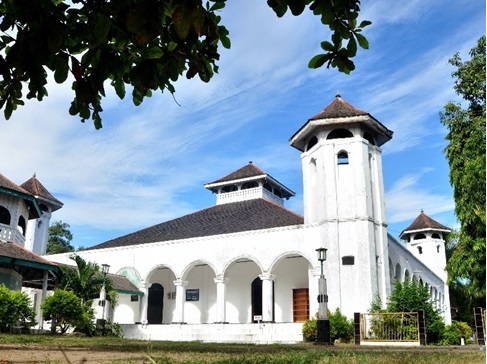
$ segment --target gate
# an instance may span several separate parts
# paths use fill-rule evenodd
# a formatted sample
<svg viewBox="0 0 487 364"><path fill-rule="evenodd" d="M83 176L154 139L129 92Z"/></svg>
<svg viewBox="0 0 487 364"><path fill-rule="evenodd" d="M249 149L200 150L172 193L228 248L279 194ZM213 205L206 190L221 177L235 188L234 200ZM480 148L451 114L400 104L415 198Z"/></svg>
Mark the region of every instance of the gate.
<svg viewBox="0 0 487 364"><path fill-rule="evenodd" d="M356 333L355 338L355 343L362 345L384 345L417 346L426 344L424 329L424 316L422 311L418 312L376 313L356 314L355 317L355 326Z"/></svg>

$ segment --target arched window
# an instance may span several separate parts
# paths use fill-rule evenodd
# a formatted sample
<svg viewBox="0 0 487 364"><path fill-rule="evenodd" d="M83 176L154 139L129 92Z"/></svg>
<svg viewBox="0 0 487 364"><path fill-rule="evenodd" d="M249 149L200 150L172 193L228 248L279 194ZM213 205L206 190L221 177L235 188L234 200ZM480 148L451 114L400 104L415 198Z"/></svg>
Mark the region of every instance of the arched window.
<svg viewBox="0 0 487 364"><path fill-rule="evenodd" d="M340 165L345 165L349 164L348 152L342 151L337 155L337 164Z"/></svg>
<svg viewBox="0 0 487 364"><path fill-rule="evenodd" d="M345 129L335 129L328 134L327 138L328 140L333 139L352 138L353 136L353 135L349 130Z"/></svg>
<svg viewBox="0 0 487 364"><path fill-rule="evenodd" d="M437 245L437 253L440 253L440 245Z"/></svg>
<svg viewBox="0 0 487 364"><path fill-rule="evenodd" d="M272 187L269 183L265 183L263 187L267 190L271 192L272 192Z"/></svg>
<svg viewBox="0 0 487 364"><path fill-rule="evenodd" d="M432 236L433 239L441 239L440 235L436 233L433 233Z"/></svg>
<svg viewBox="0 0 487 364"><path fill-rule="evenodd" d="M367 132L365 132L363 136L363 138L367 140L371 145L375 145L375 143L373 137Z"/></svg>
<svg viewBox="0 0 487 364"><path fill-rule="evenodd" d="M418 250L419 254L422 254L423 252L422 246L421 248L419 245Z"/></svg>
<svg viewBox="0 0 487 364"><path fill-rule="evenodd" d="M40 204L41 211L46 212L49 210L47 206L44 204Z"/></svg>
<svg viewBox="0 0 487 364"><path fill-rule="evenodd" d="M426 236L425 235L421 233L422 234L417 234L415 235L413 240L427 239L426 238Z"/></svg>
<svg viewBox="0 0 487 364"><path fill-rule="evenodd" d="M9 210L6 208L2 206L0 206L0 223L7 225L10 225L11 220L11 216Z"/></svg>
<svg viewBox="0 0 487 364"><path fill-rule="evenodd" d="M236 191L238 190L237 186L233 185L231 185L223 187L221 191L222 193L226 193Z"/></svg>
<svg viewBox="0 0 487 364"><path fill-rule="evenodd" d="M26 230L26 224L25 220L23 216L20 216L18 220L18 229L21 233L24 237L25 236Z"/></svg>
<svg viewBox="0 0 487 364"><path fill-rule="evenodd" d="M313 136L309 141L307 145L306 151L309 151L312 147L318 143L318 140L316 136Z"/></svg>
<svg viewBox="0 0 487 364"><path fill-rule="evenodd" d="M276 189L275 191L274 189L274 195L275 195L281 198L282 196L281 191L280 191Z"/></svg>
<svg viewBox="0 0 487 364"><path fill-rule="evenodd" d="M405 273L404 281L409 281L410 277L410 274L408 270L406 268Z"/></svg>
<svg viewBox="0 0 487 364"><path fill-rule="evenodd" d="M243 184L241 188L242 190L247 189L258 187L258 186L257 182L253 181L251 182L247 182Z"/></svg>

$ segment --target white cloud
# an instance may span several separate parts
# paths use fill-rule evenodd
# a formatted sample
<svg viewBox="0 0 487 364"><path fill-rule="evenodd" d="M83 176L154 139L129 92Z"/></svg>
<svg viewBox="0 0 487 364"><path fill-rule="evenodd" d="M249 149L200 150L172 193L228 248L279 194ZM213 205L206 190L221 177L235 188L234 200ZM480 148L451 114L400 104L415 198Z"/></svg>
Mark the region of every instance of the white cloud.
<svg viewBox="0 0 487 364"><path fill-rule="evenodd" d="M427 185L420 184L422 176L433 171L433 169L426 168L415 174L409 174L396 181L390 190L386 192L386 204L388 220L389 223L394 223L407 221L411 221L418 216L421 210L424 210L426 214L430 216L446 212L451 212L454 208L454 204L450 196L442 195L433 193Z"/></svg>

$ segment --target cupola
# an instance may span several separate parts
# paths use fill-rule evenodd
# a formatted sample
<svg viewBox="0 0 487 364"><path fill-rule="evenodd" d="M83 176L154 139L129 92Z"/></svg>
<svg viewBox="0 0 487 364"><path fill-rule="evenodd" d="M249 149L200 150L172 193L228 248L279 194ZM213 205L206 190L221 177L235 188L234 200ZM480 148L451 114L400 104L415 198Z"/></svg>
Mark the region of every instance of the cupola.
<svg viewBox="0 0 487 364"><path fill-rule="evenodd" d="M288 188L268 174L256 166L250 161L247 165L217 180L204 185L204 187L217 194L216 205L260 198L263 198L282 205L284 199L288 199L296 194Z"/></svg>

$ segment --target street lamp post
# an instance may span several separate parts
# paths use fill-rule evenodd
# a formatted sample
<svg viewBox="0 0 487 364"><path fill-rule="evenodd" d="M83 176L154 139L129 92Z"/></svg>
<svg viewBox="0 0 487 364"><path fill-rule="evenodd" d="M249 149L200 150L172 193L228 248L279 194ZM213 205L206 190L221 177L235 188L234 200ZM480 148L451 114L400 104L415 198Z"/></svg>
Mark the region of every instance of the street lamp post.
<svg viewBox="0 0 487 364"><path fill-rule="evenodd" d="M103 283L100 294L100 299L99 303L102 307L102 318L99 320L97 320L97 327L99 323L100 324L102 328L102 333L104 336L105 332L105 317L106 295L106 276L109 270L110 265L106 264L102 264L101 268L102 268L103 279Z"/></svg>
<svg viewBox="0 0 487 364"><path fill-rule="evenodd" d="M105 320L105 316L106 296L106 276L109 270L109 267L111 267L107 264L102 264L103 282L101 297L102 298L101 302L102 306L102 319Z"/></svg>
<svg viewBox="0 0 487 364"><path fill-rule="evenodd" d="M327 250L325 247L316 249L318 260L321 266L321 273L319 279L319 291L318 298L319 308L319 312L317 324L317 344L327 345L331 345L330 328L330 322L328 318L327 307L328 300L326 279L324 275L323 263L326 259L326 254Z"/></svg>

